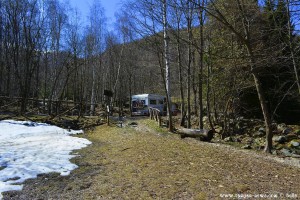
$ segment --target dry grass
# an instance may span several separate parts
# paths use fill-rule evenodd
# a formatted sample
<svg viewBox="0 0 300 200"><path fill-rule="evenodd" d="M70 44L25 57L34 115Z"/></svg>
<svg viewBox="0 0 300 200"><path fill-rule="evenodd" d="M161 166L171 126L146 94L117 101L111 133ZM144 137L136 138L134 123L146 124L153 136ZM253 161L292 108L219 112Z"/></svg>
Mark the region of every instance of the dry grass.
<svg viewBox="0 0 300 200"><path fill-rule="evenodd" d="M154 130L155 124L151 120L138 120L138 128L127 127L123 128L101 126L83 136L90 140L94 143L86 148L79 151L80 156L72 160L80 167L73 171L70 176L62 177L55 174L45 175L26 182L24 190L20 192L9 192L4 199L136 199L221 199L220 194L290 194L294 193L300 197L300 184L299 179L300 169L279 163L254 152L245 151L222 145L200 142L193 139L180 139L179 136L168 133L163 129Z"/></svg>

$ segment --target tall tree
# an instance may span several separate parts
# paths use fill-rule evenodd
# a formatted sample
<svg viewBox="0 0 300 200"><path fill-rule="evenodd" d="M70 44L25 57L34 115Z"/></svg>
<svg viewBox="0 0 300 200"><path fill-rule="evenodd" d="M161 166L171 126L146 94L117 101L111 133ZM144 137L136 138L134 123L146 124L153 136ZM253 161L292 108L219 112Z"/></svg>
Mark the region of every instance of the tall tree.
<svg viewBox="0 0 300 200"><path fill-rule="evenodd" d="M292 18L292 12L290 8L292 5L290 1L291 0L286 0L286 6L287 10L286 15L288 21L287 26L287 31L288 41L287 41L289 46L293 67L295 77L295 81L297 85L299 94L300 96L300 86L299 69L299 61L297 62L295 50L295 44L293 35ZM295 7L297 7L297 4L298 3L294 2L296 5ZM299 20L299 16L297 16L296 19L298 18Z"/></svg>
<svg viewBox="0 0 300 200"><path fill-rule="evenodd" d="M171 98L170 85L170 68L169 42L170 39L168 34L168 30L167 11L167 0L163 0L162 2L163 6L163 25L164 43L164 53L166 77L165 79L166 83L165 84L166 90L167 104L167 108L169 124L169 131L173 131L172 112Z"/></svg>
<svg viewBox="0 0 300 200"><path fill-rule="evenodd" d="M271 123L271 116L269 108L267 102L264 89L261 81L261 77L259 74L260 67L259 62L257 56L257 50L260 38L259 37L259 33L253 32L255 30L254 27L258 25L259 15L260 17L260 11L258 6L256 2L251 3L247 3L237 0L231 3L236 10L235 16L239 19L241 23L237 25L237 21L231 21L228 19L236 19L234 18L230 18L226 5L216 1L211 1L211 5L210 9L206 9L206 12L211 16L217 20L227 28L234 33L241 43L245 46L247 53L249 61L250 67L250 71L252 75L255 85L261 108L265 123L266 131L266 143L264 151L271 154L272 144L272 137L273 135Z"/></svg>
<svg viewBox="0 0 300 200"><path fill-rule="evenodd" d="M104 11L104 9L99 1L95 0L94 0L93 4L90 9L90 14L89 18L90 20L90 24L88 28L88 34L87 39L88 43L87 43L89 52L88 54L90 60L93 56L95 58L94 59L103 52L104 48L104 35L106 27L106 19ZM101 59L97 60L94 60L91 64L92 71L91 74L92 79L91 82L91 95L90 100L91 104L90 109L90 115L94 115L96 102L96 76L97 70L101 69L101 65L102 65Z"/></svg>
<svg viewBox="0 0 300 200"><path fill-rule="evenodd" d="M39 45L41 34L40 35L42 21L39 14L39 0L32 0L12 1L8 0L3 4L7 18L5 22L6 57L7 61L6 63L8 71L7 85L7 92L11 94L10 90L14 87L21 99L20 113L25 113L27 107L28 97L30 94L32 87L33 76L39 64ZM12 76L11 71L14 75L14 80L18 83L15 85L11 80ZM11 83L13 83L13 87L11 87Z"/></svg>

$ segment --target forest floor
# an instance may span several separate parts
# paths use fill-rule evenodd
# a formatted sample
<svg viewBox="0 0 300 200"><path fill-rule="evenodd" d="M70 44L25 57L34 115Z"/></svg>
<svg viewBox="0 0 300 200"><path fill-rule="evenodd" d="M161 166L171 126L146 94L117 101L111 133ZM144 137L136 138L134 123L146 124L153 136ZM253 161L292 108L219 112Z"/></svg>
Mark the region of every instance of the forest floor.
<svg viewBox="0 0 300 200"><path fill-rule="evenodd" d="M180 139L179 135L168 133L164 128L158 128L156 122L143 118L133 120L136 124L129 120L120 128L114 125L109 126L105 125L98 126L93 130L88 131L80 136L92 141L91 145L75 152L79 155L71 160L80 167L67 176L61 176L57 174L45 174L25 182L23 190L3 193L5 199L107 199L236 199L240 198L245 199L295 199L300 198L300 183L299 179L300 167L294 166L280 158L251 150L245 150L221 144L202 142L191 138Z"/></svg>

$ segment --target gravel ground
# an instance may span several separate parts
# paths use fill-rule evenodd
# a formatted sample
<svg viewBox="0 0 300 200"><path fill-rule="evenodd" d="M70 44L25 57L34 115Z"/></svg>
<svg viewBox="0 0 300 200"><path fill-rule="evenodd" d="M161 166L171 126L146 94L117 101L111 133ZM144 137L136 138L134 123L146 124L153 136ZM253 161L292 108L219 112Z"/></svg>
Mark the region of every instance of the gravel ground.
<svg viewBox="0 0 300 200"><path fill-rule="evenodd" d="M4 194L4 199L239 199L300 199L300 160L291 160L279 158L250 150L241 150L233 147L220 144L200 142L194 139L182 139L177 135L168 133L164 130L155 128L156 124L150 120L137 120L138 125L134 127L128 126L124 128L102 125L82 136L90 140L93 144L77 152L80 156L71 160L80 167L73 171L70 176L60 176L56 174L41 175L35 179L26 181L23 191L8 192Z"/></svg>

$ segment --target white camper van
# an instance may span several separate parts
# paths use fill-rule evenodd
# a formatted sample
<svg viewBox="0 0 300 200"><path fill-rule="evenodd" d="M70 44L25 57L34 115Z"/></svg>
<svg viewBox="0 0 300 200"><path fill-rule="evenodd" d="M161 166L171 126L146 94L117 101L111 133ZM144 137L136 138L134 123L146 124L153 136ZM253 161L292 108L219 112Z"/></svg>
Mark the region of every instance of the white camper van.
<svg viewBox="0 0 300 200"><path fill-rule="evenodd" d="M132 98L131 102L132 110L132 115L149 115L149 107L156 108L160 110L163 114L166 103L166 97L161 95L153 94L139 94L137 95L133 95Z"/></svg>

